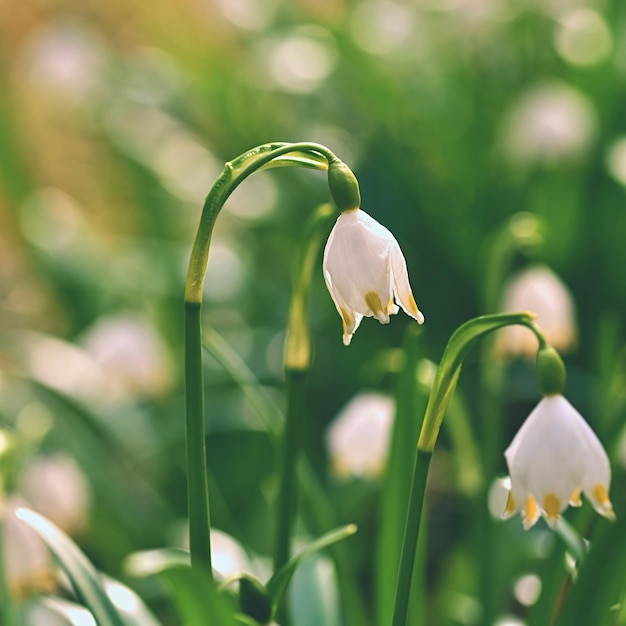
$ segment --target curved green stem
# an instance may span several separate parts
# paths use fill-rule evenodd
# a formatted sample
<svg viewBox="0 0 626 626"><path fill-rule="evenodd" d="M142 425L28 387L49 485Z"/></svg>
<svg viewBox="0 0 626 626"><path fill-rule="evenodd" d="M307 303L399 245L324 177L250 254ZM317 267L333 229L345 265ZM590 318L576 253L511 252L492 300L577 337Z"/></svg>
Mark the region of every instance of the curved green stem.
<svg viewBox="0 0 626 626"><path fill-rule="evenodd" d="M203 567L212 577L210 539L210 516L206 453L202 356L201 303L212 233L218 215L226 200L243 180L256 171L262 168L285 166L296 166L327 170L329 165L339 161L331 151L319 144L304 142L300 143L271 143L258 146L227 163L206 198L190 259L185 289L185 361L186 429L188 488L188 508L191 562L193 567Z"/></svg>
<svg viewBox="0 0 626 626"><path fill-rule="evenodd" d="M429 464L444 415L459 378L463 360L478 339L491 332L505 326L517 324L526 326L534 332L542 348L547 344L541 329L534 323L534 314L524 312L520 313L486 315L472 319L460 326L452 335L445 349L437 371L426 409L418 444L410 497L410 502L405 527L401 558L397 584L392 626L405 626L407 621L412 572L418 540Z"/></svg>
<svg viewBox="0 0 626 626"><path fill-rule="evenodd" d="M536 334L541 348L548 345L541 330L534 322L535 315L531 313L523 312L487 315L474 318L460 326L452 335L446 347L435 377L418 443L418 449L429 451L433 450L446 409L459 377L463 360L477 339L486 334L505 326L518 324L526 326Z"/></svg>
<svg viewBox="0 0 626 626"><path fill-rule="evenodd" d="M211 237L215 222L220 211L227 199L243 180L256 171L262 168L294 165L324 170L328 169L329 164L338 160L334 154L322 145L304 142L291 144L285 143L271 143L256 147L236 159L225 164L224 170L213 186L205 201L199 226L194 243L188 270L185 295L185 302L201 303Z"/></svg>

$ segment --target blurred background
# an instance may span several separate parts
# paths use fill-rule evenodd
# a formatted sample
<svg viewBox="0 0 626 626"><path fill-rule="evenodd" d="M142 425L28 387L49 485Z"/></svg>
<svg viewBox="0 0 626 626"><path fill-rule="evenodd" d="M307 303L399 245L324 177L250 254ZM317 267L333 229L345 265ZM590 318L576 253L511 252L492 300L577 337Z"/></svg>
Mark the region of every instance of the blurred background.
<svg viewBox="0 0 626 626"><path fill-rule="evenodd" d="M0 421L20 442L20 461L8 487L25 496L28 464L61 456L81 469L84 513L74 535L99 567L119 577L123 558L132 551L180 543L179 527L186 514L182 361L182 303L186 268L203 200L226 160L267 141L313 141L325 144L354 170L361 184L363 208L395 234L405 255L416 299L427 320L418 344L421 357L437 361L453 329L471 316L503 309L507 281L519 271L539 263L559 280L571 313L564 346L570 379L569 396L595 427L619 469L621 424L624 420L624 311L626 307L626 7L621 0L219 0L140 1L0 0ZM329 195L323 173L279 169L253 175L229 199L217 223L205 287L204 320L234 348L273 400L282 404L282 350L292 268L303 218ZM341 323L323 283L321 262L310 305L315 348L304 446L320 479L337 501L341 521L357 521L363 529L358 560L365 593L371 584L368 532L375 532L379 482L372 476L337 483L326 442L328 424L359 390L393 393L409 317L397 315L386 328L366 318L348 349L341 346ZM269 554L274 457L271 439L258 427L240 390L216 360L206 359L207 408L214 523L260 556ZM506 472L501 452L538 396L529 362L477 351L469 360L460 383L468 409L480 423L480 380L485 358L498 360L502 382L502 445L488 481ZM464 543L468 507L445 454L453 444L444 432L437 488L442 495L431 543L434 587L446 556ZM478 623L470 608L439 624ZM516 602L510 589L502 592L501 606Z"/></svg>

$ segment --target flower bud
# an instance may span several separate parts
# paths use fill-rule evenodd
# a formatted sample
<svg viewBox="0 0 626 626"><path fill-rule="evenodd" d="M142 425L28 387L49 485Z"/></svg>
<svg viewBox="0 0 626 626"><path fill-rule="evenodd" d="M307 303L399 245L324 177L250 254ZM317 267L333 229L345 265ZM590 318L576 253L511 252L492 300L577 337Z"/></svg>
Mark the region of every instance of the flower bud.
<svg viewBox="0 0 626 626"><path fill-rule="evenodd" d="M553 347L548 345L539 349L536 360L536 370L538 385L541 392L544 396L552 396L561 394L565 386L566 378L566 371L562 360L559 354Z"/></svg>
<svg viewBox="0 0 626 626"><path fill-rule="evenodd" d="M339 160L329 163L328 176L328 182L331 194L337 207L341 212L348 211L360 208L361 201L360 197L359 184L354 174L346 164Z"/></svg>

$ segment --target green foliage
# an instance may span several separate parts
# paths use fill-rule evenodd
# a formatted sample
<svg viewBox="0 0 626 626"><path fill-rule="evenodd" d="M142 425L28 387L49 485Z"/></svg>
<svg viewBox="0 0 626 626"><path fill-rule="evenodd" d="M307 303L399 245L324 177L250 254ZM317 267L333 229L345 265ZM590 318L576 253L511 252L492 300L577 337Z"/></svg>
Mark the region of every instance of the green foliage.
<svg viewBox="0 0 626 626"><path fill-rule="evenodd" d="M283 599L280 609L268 594L281 626L306 624L305 590L321 590L318 618L329 626L385 626L391 618L415 449L435 368L453 331L470 318L502 312L505 288L519 271L541 263L566 284L574 304L576 343L559 350L567 369L566 395L597 432L611 459L615 525L595 518L588 501L566 512L554 532L541 523L525 534L518 517L502 522L496 481L507 473L502 453L540 396L530 359L501 351L502 329L465 356L462 374L455 361L440 369L434 404L447 409L432 461L411 592L410 626L490 626L506 615L533 626L626 624L623 596L626 375L624 268L626 264L624 69L626 4L613 0L577 8L565 2L469 2L297 1L93 4L68 1L59 6L17 3L0 21L0 37L6 46L0 65L0 430L10 434L10 455L0 451L1 508L15 498L52 520L27 479L34 463L61 453L77 462L91 493L81 523L65 529L62 515L55 523L74 543L53 536L60 563L75 564L75 545L95 566L79 574L89 593L64 604L62 587L45 574L45 596L1 573L1 620L16 623L38 605L66 619L81 601L102 625L122 611L108 605L100 572L127 583L126 557L158 550L165 562L129 581L162 626L256 623L238 604L233 587L218 592L202 573L189 568L188 552L168 552L164 545L187 549L187 485L182 304L186 267L205 197L222 171L231 184L255 168L255 174L227 193L212 239L207 280L194 285L204 308L196 323L204 343L196 391L205 393L196 442L208 468L192 500L202 505L205 487L211 497L211 524L234 540L247 560L242 569ZM297 489L291 546L354 523L360 532L288 571L272 572L278 479L278 447L288 402L283 369L283 350L293 272L310 212L330 198L324 154L304 148L264 162L266 154L235 156L274 139L269 151L300 139L324 143L355 172L364 209L393 232L404 252L413 290L427 321L421 329L399 314L385 327L366 317L349 349L341 346L341 321L324 286L318 250L305 260L311 273L306 313L311 348L298 433L303 445L292 476ZM369 476L341 473L328 448L328 426L352 397L367 388L394 396L396 413L387 462ZM205 551L211 544L206 516L194 514L194 545ZM74 492L69 479L50 499L58 504ZM540 582L536 597L519 592L534 575ZM536 322L548 335L552 315Z"/></svg>

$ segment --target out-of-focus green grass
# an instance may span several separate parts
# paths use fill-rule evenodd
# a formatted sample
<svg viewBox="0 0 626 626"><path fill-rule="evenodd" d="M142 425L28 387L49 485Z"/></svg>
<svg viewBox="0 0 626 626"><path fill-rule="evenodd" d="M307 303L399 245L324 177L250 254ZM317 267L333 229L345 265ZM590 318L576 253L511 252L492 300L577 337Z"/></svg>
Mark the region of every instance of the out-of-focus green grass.
<svg viewBox="0 0 626 626"><path fill-rule="evenodd" d="M576 304L580 342L566 358L570 375L569 393L603 440L614 463L616 510L623 501L624 350L626 186L626 13L620 0L608 0L583 9L568 1L349 2L339 0L158 2L147 3L4 2L0 31L0 418L10 428L30 423L33 415L50 422L41 450L65 450L77 459L89 478L94 500L81 543L100 568L117 575L128 552L174 543L176 523L186 515L182 374L182 299L186 265L204 197L225 161L262 142L310 140L324 143L352 167L360 181L364 209L394 232L405 254L416 299L427 320L419 345L424 357L437 360L451 331L468 317L484 313L485 245L513 214L526 210L546 220L545 240L526 254L516 254L507 273L536 260L547 264L567 283ZM255 175L231 197L217 223L205 292L204 318L230 342L280 406L282 399L282 347L294 250L304 216L328 196L323 174L280 170ZM341 345L341 324L323 284L321 266L310 303L316 359L310 376L305 448L336 507L339 522L357 522L361 530L353 544L366 598L373 587L371 539L378 529L379 484L339 483L328 475L324 430L341 406L361 388L394 389L397 380L387 352L401 346L409 319L398 315L387 328L365 319L349 350ZM273 439L257 428L239 388L217 362L208 359L206 377L213 522L255 552L270 555L274 458ZM437 625L470 624L476 590L471 569L473 512L482 505L460 491L453 472L452 441L444 432L432 487L427 578ZM496 527L511 551L493 556L510 577L494 592L499 613L525 614L512 589L514 578L542 569L550 540L543 529L523 536L516 521ZM530 366L518 361L505 369L501 415L502 450L537 397ZM468 362L460 386L474 423L480 423L479 354ZM137 336L145 339L117 358ZM495 471L506 472L501 456Z"/></svg>

